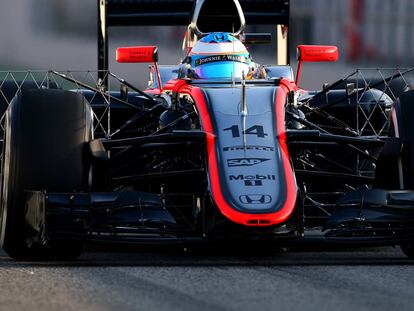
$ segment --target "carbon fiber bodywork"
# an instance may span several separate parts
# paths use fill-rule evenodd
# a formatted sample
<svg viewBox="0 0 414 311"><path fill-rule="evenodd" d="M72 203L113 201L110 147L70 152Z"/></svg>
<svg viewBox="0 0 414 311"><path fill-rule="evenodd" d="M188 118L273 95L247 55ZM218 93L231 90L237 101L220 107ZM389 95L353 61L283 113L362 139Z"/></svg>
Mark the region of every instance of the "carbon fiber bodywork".
<svg viewBox="0 0 414 311"><path fill-rule="evenodd" d="M268 213L280 211L285 203L287 195L286 177L284 171L282 153L277 137L275 102L278 87L271 86L255 87L247 87L246 92L247 116L241 115L240 88L234 88L230 86L226 88L203 88L214 130L216 136L215 149L217 155L221 187L224 195L229 204L239 211L253 213Z"/></svg>
<svg viewBox="0 0 414 311"><path fill-rule="evenodd" d="M177 72L181 69L171 65L160 70L155 63L151 73L163 75L144 92L106 70L82 73L48 71L44 73L3 73L0 86L0 104L14 126L6 126L6 159L3 163L3 175L20 165L11 164L10 159L17 162L24 157L11 156L12 144L19 144L15 129L19 127L19 118L7 114L8 105L27 88L70 90L76 92L85 108L88 132L81 146L74 143L73 150L82 150L72 165L82 167L82 187L55 187L19 184L22 219L18 220L28 233L17 235L22 250L30 250L33 244L45 248L65 240L142 243L151 242L214 241L219 239L265 241L290 244L306 240L307 230L318 229L320 237L325 242L365 245L392 245L414 241L414 200L410 175L402 173L404 167L412 173L411 152L414 143L410 136L412 125L406 117L414 112L408 104L414 100L414 92L409 90L411 69L375 70L376 78L369 77L359 70L317 91L305 91L296 86L290 66L263 67L265 74L259 79L193 79ZM107 69L107 27L111 25L150 23L163 24L157 19L168 16L164 23L182 23L193 1L100 1L99 69ZM263 16L276 23L287 23L289 1L242 1L248 22ZM52 123L56 133L60 130L67 143L71 141L71 133L64 126L67 118L82 119L68 112ZM74 93L60 90L38 90L40 100L47 107L53 104L53 94L63 94L69 101ZM43 136L48 132L46 125L37 127L42 132L27 144L26 154L36 154L36 145L45 152ZM208 11L201 14L204 2L200 0L197 12L204 18L215 14L227 22L229 18L237 18L236 13L220 15L210 0ZM39 115L25 108L38 124L42 124L43 116L52 117L45 108ZM261 12L252 4L260 3L278 8L273 12ZM244 27L244 18L236 1L230 1L237 9L241 32ZM47 173L57 180L66 180L60 175L61 166ZM188 35L202 34L195 24L190 26ZM65 153L55 145L47 147L55 154ZM25 136L31 137L30 122L25 122ZM6 186L19 178L8 174ZM10 199L2 211L15 207ZM27 171L18 172L22 176L36 178ZM7 241L12 246L15 237L10 234ZM34 109L34 105L26 99L25 106ZM391 162L392 174L385 169ZM38 159L45 166L45 156Z"/></svg>

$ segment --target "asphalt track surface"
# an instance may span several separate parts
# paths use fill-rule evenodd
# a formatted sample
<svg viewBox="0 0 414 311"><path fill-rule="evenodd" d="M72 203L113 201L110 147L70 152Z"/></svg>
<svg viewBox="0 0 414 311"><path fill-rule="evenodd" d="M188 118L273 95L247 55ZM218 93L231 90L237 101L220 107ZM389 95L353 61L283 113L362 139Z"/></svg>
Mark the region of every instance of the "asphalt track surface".
<svg viewBox="0 0 414 311"><path fill-rule="evenodd" d="M5 253L0 252L0 310L59 310L158 310L264 310L378 310L414 310L414 260L407 259L398 248L383 248L372 250L301 251L283 252L258 256L243 254L210 255L186 253L180 250L159 248L135 251L127 250L89 250L76 262L16 262L7 257Z"/></svg>

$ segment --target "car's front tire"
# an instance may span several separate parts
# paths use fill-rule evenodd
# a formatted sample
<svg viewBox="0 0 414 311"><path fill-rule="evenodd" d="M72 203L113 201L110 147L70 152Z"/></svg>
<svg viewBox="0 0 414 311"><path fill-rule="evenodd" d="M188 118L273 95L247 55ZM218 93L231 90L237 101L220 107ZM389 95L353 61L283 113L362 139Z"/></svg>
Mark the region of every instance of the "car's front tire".
<svg viewBox="0 0 414 311"><path fill-rule="evenodd" d="M54 241L47 245L42 245L30 242L30 232L25 221L25 190L42 190L60 192L67 192L87 190L90 168L87 152L87 143L91 140L92 132L92 117L90 105L82 95L64 90L40 89L22 90L15 98L6 112L1 176L0 241L3 248L10 257L23 260L58 259L73 259L81 254L83 243L79 241Z"/></svg>

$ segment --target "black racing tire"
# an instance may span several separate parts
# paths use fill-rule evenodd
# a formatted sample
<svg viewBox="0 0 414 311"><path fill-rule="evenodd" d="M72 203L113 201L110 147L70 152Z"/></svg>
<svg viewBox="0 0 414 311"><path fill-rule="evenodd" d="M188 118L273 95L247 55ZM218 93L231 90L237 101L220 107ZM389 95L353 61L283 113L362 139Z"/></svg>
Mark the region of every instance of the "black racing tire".
<svg viewBox="0 0 414 311"><path fill-rule="evenodd" d="M414 89L406 92L402 93L394 105L390 120L390 137L397 137L401 139L403 144L403 148L401 156L401 160L403 175L404 189L409 190L414 190L414 124L412 117L414 114ZM391 173L384 177L390 180L394 180L394 184L399 185L398 163L396 159L394 164L389 165L390 169L394 170L394 174ZM400 189L398 187L394 189Z"/></svg>
<svg viewBox="0 0 414 311"><path fill-rule="evenodd" d="M401 159L401 163L403 175L404 190L414 190L414 122L411 121L414 114L414 91L410 90L400 94L392 109L390 116L390 124L389 137L400 138L403 144ZM385 189L394 190L400 189L400 180L398 158L393 156L380 155L377 163L376 180L376 187ZM399 246L406 256L414 258L414 242L407 242Z"/></svg>
<svg viewBox="0 0 414 311"><path fill-rule="evenodd" d="M342 89L346 88L346 84L353 83L360 88L364 88L366 83L369 83L369 87L377 89L384 92L394 100L401 96L401 94L409 90L410 86L406 83L404 79L397 77L388 83L388 85L386 86L383 79L378 78L374 79L369 79L365 80L361 78L362 79L349 79L335 87L335 89Z"/></svg>
<svg viewBox="0 0 414 311"><path fill-rule="evenodd" d="M414 243L407 243L400 245L400 247L403 252L406 256L410 258L414 258Z"/></svg>
<svg viewBox="0 0 414 311"><path fill-rule="evenodd" d="M19 91L33 89L45 88L47 85L46 81L34 81L28 80L24 81L18 80L6 80L1 82L0 89L0 114L2 115L7 109L10 103ZM56 83L48 83L48 88L56 89L57 87Z"/></svg>
<svg viewBox="0 0 414 311"><path fill-rule="evenodd" d="M402 140L403 144L402 159L402 167L404 174L404 188L407 189L414 190L414 123L412 117L414 114L414 91L409 91L401 94L394 106L396 118L396 125L394 122L393 117L391 123L393 136L397 136L396 134L398 131L398 135Z"/></svg>
<svg viewBox="0 0 414 311"><path fill-rule="evenodd" d="M414 114L414 90L410 90L402 93L394 104L389 118L390 122L389 137L396 137L402 140L403 146L401 157L401 162L403 175L404 189L407 190L414 190L414 123L411 118ZM381 153L377 163L375 187L393 190L400 189L400 179L398 161L397 157L391 157Z"/></svg>
<svg viewBox="0 0 414 311"><path fill-rule="evenodd" d="M33 243L29 243L30 233L25 221L25 190L45 190L51 192L69 192L87 190L89 184L90 162L88 158L88 143L92 137L92 118L91 107L85 98L80 94L63 90L49 89L32 89L21 91L12 101L6 112L2 168L1 175L0 241L3 248L10 257L21 260L46 260L73 259L79 256L83 247L83 241L53 241L46 246Z"/></svg>
<svg viewBox="0 0 414 311"><path fill-rule="evenodd" d="M0 81L0 116L2 117L6 111L10 103L20 90L37 89L46 87L46 81L34 81L28 80L24 81L18 80L7 80L3 81ZM56 83L48 83L49 88L57 89ZM2 127L0 127L0 137L3 137L4 132ZM0 142L0 150L2 150L2 142Z"/></svg>

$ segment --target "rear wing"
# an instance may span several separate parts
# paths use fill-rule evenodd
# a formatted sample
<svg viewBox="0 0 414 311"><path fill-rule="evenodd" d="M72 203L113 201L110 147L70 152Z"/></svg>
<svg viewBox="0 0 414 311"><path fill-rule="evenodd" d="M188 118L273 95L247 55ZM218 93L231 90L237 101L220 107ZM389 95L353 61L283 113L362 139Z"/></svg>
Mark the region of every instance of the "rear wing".
<svg viewBox="0 0 414 311"><path fill-rule="evenodd" d="M108 70L108 27L122 26L165 25L189 25L193 12L195 6L196 0L98 0L98 70L104 71ZM278 25L278 63L282 65L288 63L288 48L287 27L289 24L289 0L239 0L244 13L247 25Z"/></svg>
<svg viewBox="0 0 414 311"><path fill-rule="evenodd" d="M107 14L107 26L128 26L151 25L188 25L190 21L194 7L196 1L192 0L107 0L106 12ZM289 21L289 0L239 0L245 15L247 24L276 24L288 25Z"/></svg>

